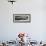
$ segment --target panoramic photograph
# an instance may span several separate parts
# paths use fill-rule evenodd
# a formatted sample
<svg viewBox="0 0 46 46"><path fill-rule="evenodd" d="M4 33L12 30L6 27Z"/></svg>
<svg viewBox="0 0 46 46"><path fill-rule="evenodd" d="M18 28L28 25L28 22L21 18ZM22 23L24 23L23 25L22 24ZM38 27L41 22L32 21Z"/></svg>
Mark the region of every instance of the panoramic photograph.
<svg viewBox="0 0 46 46"><path fill-rule="evenodd" d="M31 22L31 14L13 14L13 22L16 23L16 22L19 23L27 23Z"/></svg>

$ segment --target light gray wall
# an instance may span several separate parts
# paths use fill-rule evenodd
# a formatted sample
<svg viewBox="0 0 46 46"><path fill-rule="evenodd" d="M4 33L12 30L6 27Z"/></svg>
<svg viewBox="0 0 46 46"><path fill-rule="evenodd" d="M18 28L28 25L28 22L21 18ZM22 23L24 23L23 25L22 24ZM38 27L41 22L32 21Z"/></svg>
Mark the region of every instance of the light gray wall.
<svg viewBox="0 0 46 46"><path fill-rule="evenodd" d="M45 0L44 1L42 0L17 0L16 3L15 2L13 6L11 3L7 2L7 0L0 0L0 40L9 40L13 39L14 40L17 36L18 32L25 32L31 34L31 38L39 41L42 40L46 40L46 12L45 14L46 11L45 6L45 2L44 4ZM22 13L20 14L27 13L31 14L31 23L13 23L13 14L12 16L13 13L17 14L18 12L19 14Z"/></svg>

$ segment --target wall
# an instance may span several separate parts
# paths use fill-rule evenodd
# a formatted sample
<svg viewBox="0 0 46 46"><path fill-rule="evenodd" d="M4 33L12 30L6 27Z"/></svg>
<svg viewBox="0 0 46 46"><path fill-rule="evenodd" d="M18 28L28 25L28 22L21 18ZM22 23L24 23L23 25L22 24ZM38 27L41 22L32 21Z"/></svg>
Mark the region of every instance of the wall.
<svg viewBox="0 0 46 46"><path fill-rule="evenodd" d="M17 0L16 3L13 4L13 5L9 2L6 0L0 0L0 40L8 40L15 39L17 36L18 32L25 32L31 34L31 38L39 41L42 40L46 40L46 35L45 37L46 33L46 15L45 10L46 12L45 7L45 0L44 1L42 0ZM13 23L13 13L17 14L17 13L19 14L22 13L20 14L27 13L31 14L31 23Z"/></svg>

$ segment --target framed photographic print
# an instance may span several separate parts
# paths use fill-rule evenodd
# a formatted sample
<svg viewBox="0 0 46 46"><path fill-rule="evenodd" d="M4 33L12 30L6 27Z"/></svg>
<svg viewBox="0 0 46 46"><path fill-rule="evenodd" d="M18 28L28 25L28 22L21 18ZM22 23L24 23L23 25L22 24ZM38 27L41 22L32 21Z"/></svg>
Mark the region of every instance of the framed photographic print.
<svg viewBox="0 0 46 46"><path fill-rule="evenodd" d="M27 23L31 22L31 14L13 14L13 22L16 23Z"/></svg>

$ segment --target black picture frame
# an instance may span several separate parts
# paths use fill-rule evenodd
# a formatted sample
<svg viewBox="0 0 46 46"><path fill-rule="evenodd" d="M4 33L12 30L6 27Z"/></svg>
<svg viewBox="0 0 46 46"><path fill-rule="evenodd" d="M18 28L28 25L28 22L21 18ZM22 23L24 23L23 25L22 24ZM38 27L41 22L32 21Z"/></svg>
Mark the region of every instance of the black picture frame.
<svg viewBox="0 0 46 46"><path fill-rule="evenodd" d="M16 23L30 23L31 21L31 14L13 14L13 22Z"/></svg>

